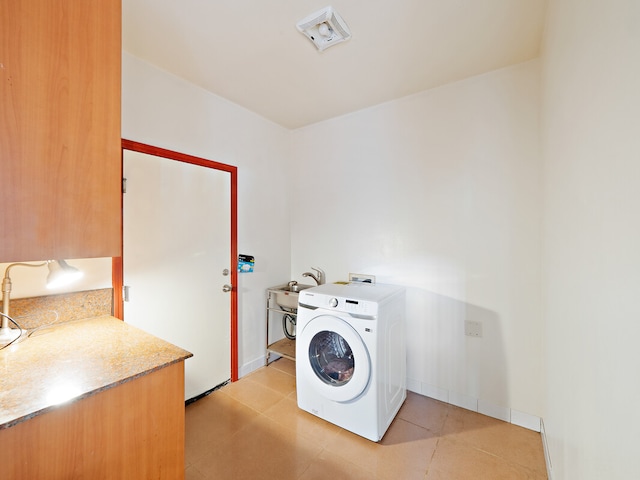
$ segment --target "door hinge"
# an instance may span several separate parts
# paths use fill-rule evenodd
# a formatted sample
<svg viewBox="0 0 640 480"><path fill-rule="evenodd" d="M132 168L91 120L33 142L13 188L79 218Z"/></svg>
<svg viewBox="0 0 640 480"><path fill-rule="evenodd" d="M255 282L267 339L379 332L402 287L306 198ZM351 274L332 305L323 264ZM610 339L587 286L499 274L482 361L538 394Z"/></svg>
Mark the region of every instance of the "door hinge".
<svg viewBox="0 0 640 480"><path fill-rule="evenodd" d="M122 192L123 194L126 193L127 189L126 187L127 183L127 179L125 178L123 178L122 181Z"/></svg>

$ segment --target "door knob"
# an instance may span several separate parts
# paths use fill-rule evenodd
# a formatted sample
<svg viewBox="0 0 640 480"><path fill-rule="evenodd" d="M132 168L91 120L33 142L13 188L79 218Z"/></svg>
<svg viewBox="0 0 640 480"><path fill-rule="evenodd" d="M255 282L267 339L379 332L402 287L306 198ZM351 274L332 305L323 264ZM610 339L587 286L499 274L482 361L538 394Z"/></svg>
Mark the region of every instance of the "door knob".
<svg viewBox="0 0 640 480"><path fill-rule="evenodd" d="M230 292L232 290L232 286L228 284L224 284L222 288L222 291L226 293L226 292Z"/></svg>

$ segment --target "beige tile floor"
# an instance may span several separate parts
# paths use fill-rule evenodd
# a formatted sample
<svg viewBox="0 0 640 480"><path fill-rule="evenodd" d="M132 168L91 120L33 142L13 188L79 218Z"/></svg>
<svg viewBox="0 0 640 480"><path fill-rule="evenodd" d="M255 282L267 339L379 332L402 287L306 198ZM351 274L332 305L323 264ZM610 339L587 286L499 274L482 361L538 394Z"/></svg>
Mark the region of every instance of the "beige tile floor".
<svg viewBox="0 0 640 480"><path fill-rule="evenodd" d="M295 388L295 363L285 359L280 359L186 407L186 480L218 479L323 480L355 479L424 480L494 480L547 479L541 439L538 433L409 392L406 401L381 442L374 443L315 417L297 408Z"/></svg>

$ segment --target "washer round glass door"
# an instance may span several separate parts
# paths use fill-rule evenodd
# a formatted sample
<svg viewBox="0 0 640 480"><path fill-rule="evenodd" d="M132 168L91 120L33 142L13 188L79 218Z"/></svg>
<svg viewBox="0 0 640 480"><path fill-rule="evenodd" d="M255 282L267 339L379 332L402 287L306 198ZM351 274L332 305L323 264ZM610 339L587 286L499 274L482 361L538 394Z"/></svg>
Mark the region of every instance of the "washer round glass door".
<svg viewBox="0 0 640 480"><path fill-rule="evenodd" d="M315 334L310 343L309 348L309 358L311 366L315 373L321 380L330 385L336 386L340 386L344 385L350 381L353 375L355 363L354 355L349 344L342 336L335 332L325 330Z"/></svg>
<svg viewBox="0 0 640 480"><path fill-rule="evenodd" d="M371 368L368 352L363 341L355 329L344 320L328 315L322 315L310 321L298 335L296 341L302 343L308 353L308 360L298 359L304 365L303 369L316 391L325 397L335 401L348 401L358 397L365 389L369 382Z"/></svg>

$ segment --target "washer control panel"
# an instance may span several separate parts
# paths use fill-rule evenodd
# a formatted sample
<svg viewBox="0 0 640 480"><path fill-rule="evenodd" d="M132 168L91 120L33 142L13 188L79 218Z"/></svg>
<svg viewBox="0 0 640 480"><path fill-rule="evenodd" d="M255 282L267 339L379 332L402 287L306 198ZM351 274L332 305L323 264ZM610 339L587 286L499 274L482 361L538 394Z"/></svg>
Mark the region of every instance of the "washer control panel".
<svg viewBox="0 0 640 480"><path fill-rule="evenodd" d="M400 291L400 287L385 285L362 284L326 284L302 290L299 295L299 305L314 310L319 308L330 312L350 314L355 317L375 319L379 313L381 304L392 295Z"/></svg>
<svg viewBox="0 0 640 480"><path fill-rule="evenodd" d="M342 297L337 297L327 296L322 303L329 309L347 313L365 316L373 316L377 314L378 306L376 302L358 299L353 299Z"/></svg>

